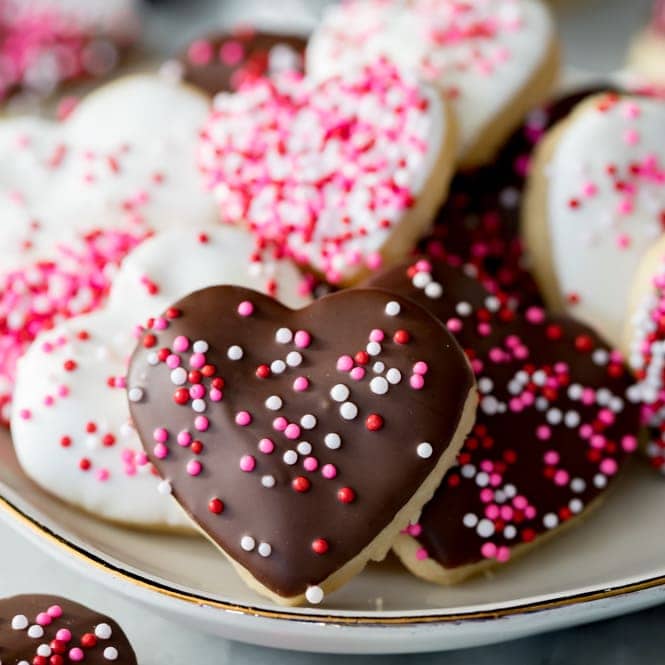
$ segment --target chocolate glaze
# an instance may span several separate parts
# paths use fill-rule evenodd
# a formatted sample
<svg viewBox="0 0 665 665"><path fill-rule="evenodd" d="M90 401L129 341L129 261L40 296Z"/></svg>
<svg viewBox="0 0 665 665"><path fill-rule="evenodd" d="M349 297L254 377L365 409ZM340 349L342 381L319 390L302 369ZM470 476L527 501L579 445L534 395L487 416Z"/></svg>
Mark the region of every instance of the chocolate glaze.
<svg viewBox="0 0 665 665"><path fill-rule="evenodd" d="M137 661L133 650L122 630L115 621L84 606L61 597L46 595L22 595L0 600L0 662L4 665L10 665L24 661L33 663L40 645L50 645L56 638L57 631L68 628L73 637L65 646L65 650L61 652L53 650L53 655L62 655L64 664L74 662L67 657L70 649L78 647L84 651L84 663L93 664L136 665ZM12 628L12 619L18 615L26 616L30 626L36 625L38 613L46 613L51 606L59 606L63 612L61 617L52 619L51 623L43 626L43 637L33 638L28 635L28 628L19 630ZM107 639L97 638L94 646L82 647L81 638L86 634L94 635L96 627L105 623L111 630L111 635ZM110 647L117 649L117 658L112 661L104 656L104 650ZM44 662L48 664L49 658L45 657Z"/></svg>
<svg viewBox="0 0 665 665"><path fill-rule="evenodd" d="M478 562L485 558L506 559L511 547L532 540L572 518L604 492L634 447L639 425L638 407L624 399L631 380L620 359L607 353L603 341L589 328L566 317L546 317L541 308L531 308L513 319L506 306L499 306L493 314L487 307L488 292L483 299L481 284L461 271L439 262L418 261L406 263L370 280L368 284L391 290L422 305L450 326L472 362L482 396L476 424L458 459L458 466L450 470L433 499L424 507L419 525L409 530L422 546L419 558L431 557L448 570ZM604 389L621 399L622 407L609 426L601 426L598 416L602 408L595 403L588 405L570 397L568 389L574 383L593 390ZM530 405L514 412L510 401L516 397L516 374L526 372L529 388L548 400L545 410ZM441 298L431 298L413 284L417 272L428 275L443 287ZM483 524L484 537L463 521L485 518L490 506L509 507L512 514L498 515ZM549 377L559 362L567 366L559 385L539 387L533 373ZM497 358L496 347L506 350L512 337L528 351L524 358ZM603 447L596 448L581 433L581 426L591 422L594 433L605 436ZM517 495L525 498L531 508L517 508L504 489L513 486ZM483 500L482 491L493 474L500 494ZM574 411L570 424L548 424L548 414L552 408L560 410L549 415L556 419ZM459 303L470 303L472 312L460 316ZM497 401L507 405L505 413L493 413ZM549 438L539 438L538 431L548 425Z"/></svg>
<svg viewBox="0 0 665 665"><path fill-rule="evenodd" d="M531 155L547 130L569 114L574 107L588 95L608 89L606 86L580 89L530 113L523 124L512 136L491 164L456 175L452 182L448 199L438 213L433 233L420 244L421 249L433 258L454 257L465 263L473 264L480 272L495 281L494 289L500 289L512 296L523 306L542 303L541 297L526 264L519 233L521 197L526 183Z"/></svg>
<svg viewBox="0 0 665 665"><path fill-rule="evenodd" d="M166 331L149 330L157 336L156 345L146 350L141 341L130 363L128 386L144 388L143 400L130 404L133 418L150 459L172 486L174 496L210 537L233 559L246 568L262 584L283 597L299 596L310 585L320 584L372 542L424 482L450 444L473 384L473 376L461 350L444 326L416 304L380 290L351 290L330 295L299 311L291 311L270 298L242 288L223 286L197 291L175 305L182 315L171 320ZM198 434L205 447L199 457L204 471L194 478L186 472L186 463L197 456L173 441L179 431L192 428L194 413L190 405L176 406L169 370L163 363L151 367L150 353L165 346L172 347L177 335L209 343L206 359L224 380L223 401L209 403L205 414L210 420L210 430ZM339 356L365 351L372 329L381 329L387 334L380 354L369 361L366 378L358 382L336 367ZM374 361L399 369L403 378L384 395L373 394L369 386ZM272 427L273 419L282 416L296 424L305 413L317 417L316 426L291 441ZM285 357L294 350L303 355L303 364L267 378L257 378L257 367ZM314 472L305 471L303 454L292 467L283 462L283 454L303 441L310 442L319 467ZM340 417L340 406L329 393L337 383L348 386L359 413L353 421ZM310 332L312 345L305 349L276 341L276 331L282 327ZM153 432L161 426L169 429L168 458L157 458ZM412 368L418 360L429 364L423 390L410 387ZM384 421L382 429L370 432L365 423L370 414L380 414ZM302 493L292 489L292 481L301 475L311 481L309 491ZM260 453L256 445L264 436L275 441L273 454ZM343 443L334 451L323 444L327 433L338 433ZM257 468L250 472L240 471L240 459L246 455L254 456ZM233 419L242 410L252 413L251 426L239 427ZM226 350L234 344L243 347L243 360L229 361ZM264 403L272 395L283 399L283 408L271 412ZM352 488L356 500L346 504L337 497L341 488ZM426 460L416 452L420 442L430 442L433 454ZM314 553L311 543L324 538L330 547L325 554ZM302 375L311 385L305 392L294 392L294 380ZM224 502L223 513L210 513L209 501L216 496ZM397 330L409 331L410 342L397 345L392 338ZM237 309L244 300L253 304L253 315L242 317ZM386 314L386 303L398 300L401 311L396 317ZM257 547L248 553L240 546L243 536L253 537ZM334 480L321 476L326 463L338 468ZM271 556L261 557L256 549L262 541L272 546ZM262 476L271 474L277 483L271 488L262 487Z"/></svg>
<svg viewBox="0 0 665 665"><path fill-rule="evenodd" d="M273 68L275 59L279 60L279 48L285 54L289 54L288 62L290 70L302 71L304 67L304 54L307 42L305 38L290 34L255 31L249 27L228 32L218 33L196 41L194 45L206 44L210 46L212 55L206 62L200 62L192 55L194 46L191 45L177 57L184 68L184 80L202 89L212 95L221 92L236 91L241 85L271 73L271 57ZM284 67L277 62L278 68Z"/></svg>

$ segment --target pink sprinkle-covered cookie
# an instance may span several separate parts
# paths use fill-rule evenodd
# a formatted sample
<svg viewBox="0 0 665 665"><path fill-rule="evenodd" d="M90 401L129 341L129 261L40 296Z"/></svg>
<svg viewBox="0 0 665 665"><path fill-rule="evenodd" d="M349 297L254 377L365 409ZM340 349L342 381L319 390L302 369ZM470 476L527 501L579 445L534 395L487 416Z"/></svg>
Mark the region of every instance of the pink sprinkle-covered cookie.
<svg viewBox="0 0 665 665"><path fill-rule="evenodd" d="M273 80L263 79L233 95L221 94L216 97L213 111L201 135L199 163L207 185L217 199L222 220L228 222L246 221L257 240L257 251L285 254L312 268L333 283L351 283L366 271L404 256L429 226L435 210L445 196L452 166L455 132L438 95L383 60L347 77L340 77L317 83L296 73L284 73Z"/></svg>

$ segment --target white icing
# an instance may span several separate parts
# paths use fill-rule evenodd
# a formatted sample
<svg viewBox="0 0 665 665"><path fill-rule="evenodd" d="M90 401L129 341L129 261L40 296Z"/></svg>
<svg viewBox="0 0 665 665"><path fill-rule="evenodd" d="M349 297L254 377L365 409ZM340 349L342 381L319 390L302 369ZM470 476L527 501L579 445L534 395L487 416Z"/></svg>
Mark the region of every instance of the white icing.
<svg viewBox="0 0 665 665"><path fill-rule="evenodd" d="M386 55L404 68L417 71L425 79L439 86L451 100L457 114L461 132L461 153L469 148L497 114L508 105L531 78L543 61L554 38L554 25L549 12L543 4L535 0L472 0L462 3L452 0L355 0L329 7L309 43L307 53L308 72L319 79L352 69L381 55ZM463 32L473 25L496 28L491 36L467 36ZM435 30L441 37L439 45L430 37Z"/></svg>
<svg viewBox="0 0 665 665"><path fill-rule="evenodd" d="M547 214L553 264L561 295L568 301L572 293L580 299L577 304L567 303L567 312L599 330L615 347L619 345L626 320L631 284L641 258L663 231L662 214L665 210L665 104L658 101L627 97L604 112L593 106L573 117L562 135L546 168L549 185L547 197ZM614 165L634 190L631 200L632 211L620 212L626 199L625 193L617 190L607 172L608 165ZM649 163L654 162L647 176L629 175L631 165ZM571 207L572 198L580 202L578 207Z"/></svg>
<svg viewBox="0 0 665 665"><path fill-rule="evenodd" d="M122 456L124 449L136 454L142 450L138 437L130 425L127 395L122 388L108 388L108 377L125 377L128 358L137 342L133 334L135 325L161 313L166 307L188 293L215 284L237 284L265 292L268 277L274 278L279 286L278 295L284 303L293 307L303 306L310 301L299 294L300 274L290 263L280 262L266 268L268 275L250 269L250 256L255 245L247 232L227 227L206 230L209 242L201 244L198 229L170 231L147 241L129 255L115 280L107 308L93 314L75 318L40 336L19 363L12 434L18 457L26 473L50 492L73 504L104 517L140 525L186 525L188 521L172 499L158 492L159 479L149 473L148 465L138 466L136 475L127 476ZM160 288L156 295L150 295L141 281L146 276ZM108 432L116 437L115 446L105 447L101 439ZM93 463L88 471L82 472L77 465L83 456ZM63 363L70 358L77 363L76 371L66 372ZM69 397L59 397L57 388L64 383L69 389ZM71 445L65 449L59 444L62 436L71 436ZM104 468L110 473L107 480L101 482L96 474ZM90 334L89 342L76 339L82 329ZM97 433L85 432L88 422L97 423ZM54 406L44 406L44 397L54 395ZM46 341L58 348L49 354L44 351ZM68 340L64 346L57 347L60 337ZM24 410L29 410L32 416L26 420Z"/></svg>

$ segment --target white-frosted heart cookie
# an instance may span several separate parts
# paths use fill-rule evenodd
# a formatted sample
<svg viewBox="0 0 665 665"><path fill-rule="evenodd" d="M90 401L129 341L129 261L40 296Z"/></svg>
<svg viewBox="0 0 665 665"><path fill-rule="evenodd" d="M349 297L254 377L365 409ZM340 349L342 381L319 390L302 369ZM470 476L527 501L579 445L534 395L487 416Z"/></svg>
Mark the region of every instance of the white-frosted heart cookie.
<svg viewBox="0 0 665 665"><path fill-rule="evenodd" d="M137 327L163 311L168 304L194 290L216 284L237 284L272 293L292 307L305 306L309 298L300 294L300 274L287 261L263 266L252 261L253 245L251 237L242 230L227 228L172 230L145 242L128 257L114 282L108 305L101 311L72 319L40 335L19 363L12 428L14 446L24 471L47 491L97 516L133 525L150 527L183 526L189 523L173 501L157 492L160 487L130 421L125 380L128 359L136 343ZM137 399L130 390L129 399Z"/></svg>
<svg viewBox="0 0 665 665"><path fill-rule="evenodd" d="M537 0L472 0L465 2L454 0L352 0L329 8L308 46L307 57L308 72L319 79L353 69L380 56L385 56L437 86L452 103L460 126L460 160L464 167L488 162L525 114L548 94L558 74L558 50L554 24L548 9Z"/></svg>
<svg viewBox="0 0 665 665"><path fill-rule="evenodd" d="M378 61L348 76L318 82L291 71L272 79L262 79L234 94L219 94L201 139L199 162L207 184L217 197L223 222L247 221L261 250L272 247L317 271L332 283L352 284L369 270L403 258L430 226L435 212L446 195L454 160L456 131L445 104L433 89L420 85L414 77L402 74L388 61Z"/></svg>
<svg viewBox="0 0 665 665"><path fill-rule="evenodd" d="M127 252L150 233L174 228L216 223L217 214L213 198L204 191L196 167L197 134L210 112L207 98L191 89L150 76L139 76L119 80L98 90L82 101L64 124L29 117L0 121L0 214L0 252L4 258L0 270L0 407L4 404L3 420L7 418L16 360L38 332L72 316L90 311L104 302L113 270Z"/></svg>
<svg viewBox="0 0 665 665"><path fill-rule="evenodd" d="M523 230L536 277L550 306L559 311L564 311L595 328L616 347L621 346L624 323L627 319L630 287L641 258L665 228L665 102L653 99L610 93L590 98L578 106L568 118L552 129L537 150L528 184L523 213Z"/></svg>

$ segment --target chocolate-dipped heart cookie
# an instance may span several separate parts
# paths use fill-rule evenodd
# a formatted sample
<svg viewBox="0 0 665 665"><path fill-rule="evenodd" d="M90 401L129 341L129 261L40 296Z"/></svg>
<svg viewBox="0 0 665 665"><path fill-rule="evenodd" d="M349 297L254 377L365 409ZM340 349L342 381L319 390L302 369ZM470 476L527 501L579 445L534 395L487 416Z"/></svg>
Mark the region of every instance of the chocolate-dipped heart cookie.
<svg viewBox="0 0 665 665"><path fill-rule="evenodd" d="M179 57L178 61L182 67L183 80L196 86L213 95L219 92L236 91L245 84L251 83L264 76L271 76L284 70L303 71L303 56L307 42L305 38L292 34L259 31L249 27L241 27L228 32L223 32L193 41Z"/></svg>
<svg viewBox="0 0 665 665"><path fill-rule="evenodd" d="M439 321L410 301L381 290L351 290L328 296L296 312L252 290L225 286L201 290L178 302L144 332L129 366L128 389L142 395L129 407L148 456L171 487L174 496L211 540L229 557L251 587L282 604L315 603L361 570L369 560L384 557L398 533L432 495L458 451L473 422L477 395L471 370L459 346Z"/></svg>
<svg viewBox="0 0 665 665"><path fill-rule="evenodd" d="M115 621L84 606L61 597L46 595L22 595L0 600L0 664L62 665L78 662L95 665L114 663L118 665L136 665L137 661L133 650L122 630Z"/></svg>
<svg viewBox="0 0 665 665"><path fill-rule="evenodd" d="M638 409L625 398L632 381L617 352L610 351L592 329L565 317L549 318L541 308L531 307L523 314L515 315L499 296L487 294L473 278L442 263L421 260L402 266L372 280L372 285L388 288L419 303L437 315L457 337L471 361L478 383L480 399L477 421L458 458L458 464L447 475L433 499L423 509L420 520L398 538L394 549L412 573L440 584L454 583L527 550L530 546L568 524L600 500L628 456L637 447Z"/></svg>

